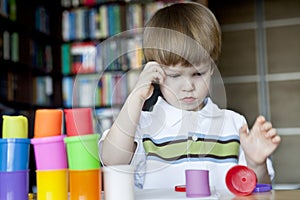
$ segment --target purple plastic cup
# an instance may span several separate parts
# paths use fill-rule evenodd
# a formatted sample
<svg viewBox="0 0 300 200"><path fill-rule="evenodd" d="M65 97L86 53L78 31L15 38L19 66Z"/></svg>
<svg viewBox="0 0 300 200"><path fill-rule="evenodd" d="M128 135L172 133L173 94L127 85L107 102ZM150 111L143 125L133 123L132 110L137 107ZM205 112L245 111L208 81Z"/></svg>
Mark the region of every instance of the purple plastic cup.
<svg viewBox="0 0 300 200"><path fill-rule="evenodd" d="M3 200L23 200L28 199L29 185L29 171L27 170L22 170L24 171L4 172L0 172L0 199Z"/></svg>
<svg viewBox="0 0 300 200"><path fill-rule="evenodd" d="M211 195L209 183L209 171L207 170L201 170L192 169L188 170L185 170L186 182L186 197L206 197Z"/></svg>

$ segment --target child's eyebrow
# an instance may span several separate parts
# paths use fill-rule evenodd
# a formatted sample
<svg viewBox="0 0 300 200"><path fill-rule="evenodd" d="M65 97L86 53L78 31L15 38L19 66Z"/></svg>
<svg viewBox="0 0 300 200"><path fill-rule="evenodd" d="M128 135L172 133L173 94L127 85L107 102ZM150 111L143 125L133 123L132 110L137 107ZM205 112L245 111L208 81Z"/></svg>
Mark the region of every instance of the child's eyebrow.
<svg viewBox="0 0 300 200"><path fill-rule="evenodd" d="M181 71L176 69L175 69L171 67L162 67L162 68L165 72L172 73L178 73Z"/></svg>

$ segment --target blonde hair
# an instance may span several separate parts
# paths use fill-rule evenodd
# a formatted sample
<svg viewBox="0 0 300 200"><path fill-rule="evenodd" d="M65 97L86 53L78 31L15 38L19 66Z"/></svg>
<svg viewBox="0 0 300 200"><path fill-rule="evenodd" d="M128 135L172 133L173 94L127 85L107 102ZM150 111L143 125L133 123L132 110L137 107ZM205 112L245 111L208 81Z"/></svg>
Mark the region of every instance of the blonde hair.
<svg viewBox="0 0 300 200"><path fill-rule="evenodd" d="M217 62L221 49L221 32L219 24L210 10L201 4L188 2L190 3L176 3L158 10L145 26L143 37L143 48L146 61L155 61L166 66L181 64L185 66L190 66L196 64L200 64L208 55L215 62Z"/></svg>

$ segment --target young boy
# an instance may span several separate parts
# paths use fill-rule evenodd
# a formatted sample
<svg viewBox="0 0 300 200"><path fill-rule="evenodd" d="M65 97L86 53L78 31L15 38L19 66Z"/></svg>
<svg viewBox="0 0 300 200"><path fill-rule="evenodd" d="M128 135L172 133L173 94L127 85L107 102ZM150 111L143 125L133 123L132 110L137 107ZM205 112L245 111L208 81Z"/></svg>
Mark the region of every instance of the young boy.
<svg viewBox="0 0 300 200"><path fill-rule="evenodd" d="M241 115L232 111L218 108L209 96L211 78L215 70L214 65L218 59L221 47L221 33L219 25L213 14L204 6L194 3L177 3L159 10L150 20L145 27L143 41L144 54L147 62L134 89L128 97L123 107L111 128L104 133L99 144L99 153L102 164L107 165L130 164L135 165L135 185L140 188L172 188L177 185L185 184L185 169L208 169L210 176L210 186L222 190L226 190L225 177L228 170L238 164L246 165L254 170L260 183L269 183L274 174L271 162L268 158L274 151L280 142L280 138L277 134L271 123L266 121L264 117L259 116L249 132L247 127L245 118ZM154 92L154 84L158 84L162 95L158 99L151 112L141 111L145 102Z"/></svg>

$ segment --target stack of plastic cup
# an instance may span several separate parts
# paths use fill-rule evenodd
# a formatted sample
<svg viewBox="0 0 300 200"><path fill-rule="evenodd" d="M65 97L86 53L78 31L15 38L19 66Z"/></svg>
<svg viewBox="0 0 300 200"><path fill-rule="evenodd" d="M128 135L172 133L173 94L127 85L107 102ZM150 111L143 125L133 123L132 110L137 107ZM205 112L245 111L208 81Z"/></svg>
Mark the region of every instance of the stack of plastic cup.
<svg viewBox="0 0 300 200"><path fill-rule="evenodd" d="M11 200L24 200L28 199L29 185L29 162L30 140L26 137L28 137L28 122L27 118L21 115L19 116L10 116L4 115L3 118L2 132L3 138L0 139L0 199Z"/></svg>
<svg viewBox="0 0 300 200"><path fill-rule="evenodd" d="M33 144L36 166L37 194L37 200L68 200L68 168L66 148L64 142L64 135L62 135L62 123L63 111L59 109L38 109L35 114L34 129L34 138L31 139L31 143Z"/></svg>
<svg viewBox="0 0 300 200"><path fill-rule="evenodd" d="M66 129L67 137L63 139L67 148L67 154L69 170L70 200L101 200L101 172L99 159L98 154L98 141L101 135L94 133L93 129L92 112L90 108L74 108L72 109L64 109L65 117Z"/></svg>

